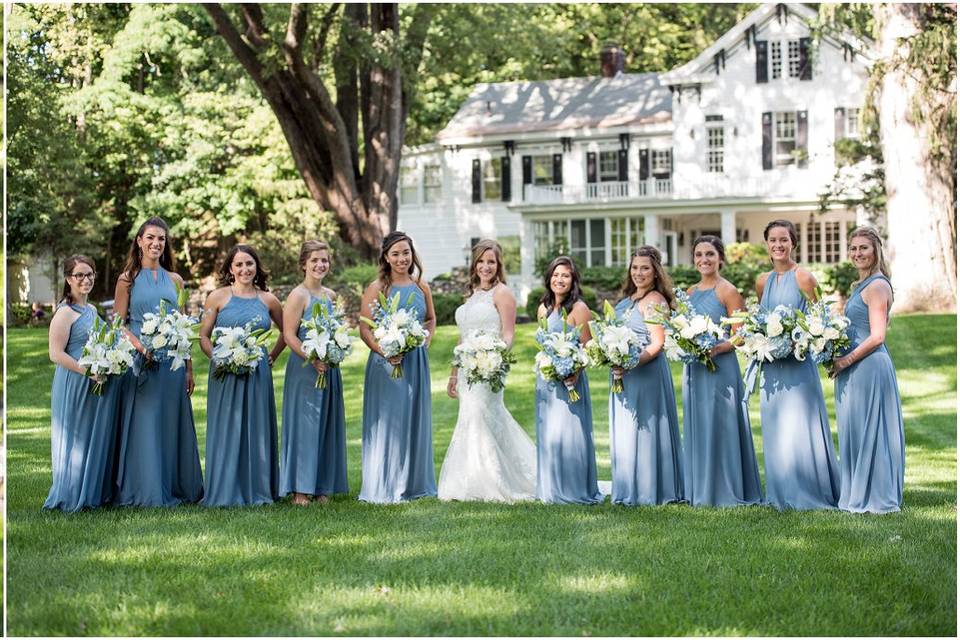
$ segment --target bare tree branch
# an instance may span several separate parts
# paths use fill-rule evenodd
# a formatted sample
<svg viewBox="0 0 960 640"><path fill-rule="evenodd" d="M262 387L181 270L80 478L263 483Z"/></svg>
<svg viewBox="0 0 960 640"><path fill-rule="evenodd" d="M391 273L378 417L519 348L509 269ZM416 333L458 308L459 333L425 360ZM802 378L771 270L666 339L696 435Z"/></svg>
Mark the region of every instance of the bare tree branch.
<svg viewBox="0 0 960 640"><path fill-rule="evenodd" d="M259 86L263 89L262 66L257 57L256 53L247 43L236 28L230 18L219 3L204 3L204 7L213 20L217 30L227 43L231 50L245 69Z"/></svg>
<svg viewBox="0 0 960 640"><path fill-rule="evenodd" d="M315 42L312 63L312 67L315 69L319 68L324 56L327 39L335 17L341 6L341 3L332 3L324 15L321 21L318 34Z"/></svg>

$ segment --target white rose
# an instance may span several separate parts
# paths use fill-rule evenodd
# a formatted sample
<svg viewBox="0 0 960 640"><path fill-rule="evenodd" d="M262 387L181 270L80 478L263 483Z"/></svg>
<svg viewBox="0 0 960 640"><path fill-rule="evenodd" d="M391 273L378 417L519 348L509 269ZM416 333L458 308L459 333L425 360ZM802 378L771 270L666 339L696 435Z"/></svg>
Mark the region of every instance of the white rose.
<svg viewBox="0 0 960 640"><path fill-rule="evenodd" d="M166 346L168 342L168 340L166 336L162 334L157 334L159 335L154 336L151 342L151 347L156 350L156 349L160 349Z"/></svg>
<svg viewBox="0 0 960 640"><path fill-rule="evenodd" d="M783 326L779 315L775 313L771 313L767 318L766 325L766 333L768 337L776 337L782 334L783 330Z"/></svg>

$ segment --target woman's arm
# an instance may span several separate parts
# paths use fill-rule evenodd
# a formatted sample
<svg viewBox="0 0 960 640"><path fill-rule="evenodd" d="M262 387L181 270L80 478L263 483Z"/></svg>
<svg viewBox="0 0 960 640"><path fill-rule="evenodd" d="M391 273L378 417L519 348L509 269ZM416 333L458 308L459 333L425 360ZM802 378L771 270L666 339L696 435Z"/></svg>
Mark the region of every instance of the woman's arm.
<svg viewBox="0 0 960 640"><path fill-rule="evenodd" d="M812 273L801 268L798 267L796 277L798 286L802 293L804 293L807 298L815 302L818 300L817 291L818 283Z"/></svg>
<svg viewBox="0 0 960 640"><path fill-rule="evenodd" d="M418 285L423 293L426 307L424 321L424 325L428 333L425 345L428 349L435 335L437 323L434 305L431 292L429 286L425 283L419 283Z"/></svg>
<svg viewBox="0 0 960 640"><path fill-rule="evenodd" d="M207 298L204 305L204 312L199 333L199 338L201 350L208 358L212 359L213 347L211 338L218 312L223 301L225 289L218 289L211 293Z"/></svg>
<svg viewBox="0 0 960 640"><path fill-rule="evenodd" d="M724 306L728 317L745 308L745 301L734 285L724 282L718 285L717 289L719 293L718 297L720 301ZM710 353L711 358L721 354L733 351L734 347L728 339L715 346ZM730 336L734 334L740 325L730 325Z"/></svg>
<svg viewBox="0 0 960 640"><path fill-rule="evenodd" d="M66 353L66 346L69 340L70 329L73 323L80 315L68 307L64 306L56 311L51 321L48 337L48 351L50 360L59 366L82 375L86 375L86 369L80 366L76 360Z"/></svg>
<svg viewBox="0 0 960 640"><path fill-rule="evenodd" d="M755 286L756 291L757 295L758 301L763 299L763 294L766 282L769 276L769 272L761 274L757 279Z"/></svg>
<svg viewBox="0 0 960 640"><path fill-rule="evenodd" d="M130 279L127 273L122 273L118 278L115 289L114 308L114 315L123 319L123 328L126 335L139 353L147 356L146 349L138 338L127 328L126 323L129 309L129 305L132 286Z"/></svg>
<svg viewBox="0 0 960 640"><path fill-rule="evenodd" d="M659 354L665 341L665 332L663 327L658 324L647 324L651 342L641 353L637 366L642 366L656 358ZM660 293L653 291L643 298L639 303L641 314L644 318L649 317L655 313L656 307L661 305L665 307L667 304L666 300Z"/></svg>
<svg viewBox="0 0 960 640"><path fill-rule="evenodd" d="M581 300L575 303L572 311L568 314L567 323L571 326L580 328L580 336L581 346L590 340L589 322L591 319L591 313L589 307Z"/></svg>
<svg viewBox="0 0 960 640"><path fill-rule="evenodd" d="M266 301L269 313L272 320L279 330L279 334L276 342L269 354L269 363L272 366L287 345L284 337L284 324L283 311L279 301L272 293L265 292L260 294Z"/></svg>
<svg viewBox="0 0 960 640"><path fill-rule="evenodd" d="M887 313L891 302L892 292L889 285L886 281L878 279L867 286L860 294L868 308L870 335L852 351L844 356L834 360L834 374L838 373L869 355L877 348L884 343L888 319Z"/></svg>
<svg viewBox="0 0 960 640"><path fill-rule="evenodd" d="M510 288L502 284L497 287L493 297L494 304L500 317L502 338L507 344L509 350L512 346L515 334L516 316L516 300Z"/></svg>

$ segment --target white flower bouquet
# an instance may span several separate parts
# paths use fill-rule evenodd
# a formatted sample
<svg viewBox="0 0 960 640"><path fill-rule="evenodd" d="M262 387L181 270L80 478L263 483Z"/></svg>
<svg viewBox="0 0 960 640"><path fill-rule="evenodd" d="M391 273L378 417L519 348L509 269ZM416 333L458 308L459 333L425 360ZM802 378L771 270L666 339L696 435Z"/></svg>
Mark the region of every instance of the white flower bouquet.
<svg viewBox="0 0 960 640"><path fill-rule="evenodd" d="M343 309L339 306L332 314L328 309L327 305L316 302L312 308L312 317L301 320L301 327L307 328L306 335L302 345L302 349L307 358L303 366L319 361L330 367L338 367L352 351L353 343L347 327L343 321ZM314 385L316 389L327 389L326 372L320 372Z"/></svg>
<svg viewBox="0 0 960 640"><path fill-rule="evenodd" d="M827 303L821 298L818 302L812 303L806 313L797 312L796 325L793 330L794 354L798 360L803 360L802 355L809 351L815 362L829 367L834 359L846 353L851 344L847 331L850 321L846 316L831 311Z"/></svg>
<svg viewBox="0 0 960 640"><path fill-rule="evenodd" d="M557 332L548 331L546 318L540 318L539 328L535 335L535 339L542 349L535 355L535 369L545 381L561 382L567 387L569 402L578 402L580 396L572 385L568 385L565 380L585 368L591 362L586 351L580 344L579 330L567 326L567 314L565 309L562 313L563 322L561 330Z"/></svg>
<svg viewBox="0 0 960 640"><path fill-rule="evenodd" d="M398 291L389 301L381 291L377 303L371 304L372 320L361 315L359 319L374 329L374 336L387 359L409 352L425 344L428 332L418 320L412 310L399 308L400 296ZM394 366L390 378L395 379L403 378L402 363ZM415 295L412 291L407 300L407 306L411 303Z"/></svg>
<svg viewBox="0 0 960 640"><path fill-rule="evenodd" d="M615 310L608 301L604 301L604 312L603 317L594 312L594 320L589 323L591 338L584 347L593 367L619 367L625 369L631 369L637 366L642 350L648 345L648 341L644 340L634 331L625 325L624 320L617 318ZM614 393L621 393L623 389L622 377L614 374L610 390Z"/></svg>
<svg viewBox="0 0 960 640"><path fill-rule="evenodd" d="M268 341L270 333L269 329L251 329L254 320L241 327L215 327L211 336L214 344L212 362L214 369L214 379L223 380L229 374L240 376L247 375L256 369L263 355L263 345Z"/></svg>
<svg viewBox="0 0 960 640"><path fill-rule="evenodd" d="M725 332L722 326L713 321L708 315L699 314L694 311L687 294L682 288L675 288L674 292L676 301L674 311L663 310L654 318L648 319L647 322L663 325L665 332L664 351L669 359L683 362L687 364L698 363L703 364L711 372L716 371L716 365L710 356L710 351L725 339Z"/></svg>
<svg viewBox="0 0 960 640"><path fill-rule="evenodd" d="M509 351L506 343L499 336L487 331L473 330L454 349L452 364L465 373L468 385L480 383L488 385L493 392L497 392L504 388L505 380L511 365L516 362L516 356Z"/></svg>
<svg viewBox="0 0 960 640"><path fill-rule="evenodd" d="M175 371L185 366L186 361L191 359L191 345L194 338L193 328L199 320L179 311L179 308L169 308L166 300L161 299L158 313L145 313L141 330L140 339L152 362L156 363L171 360L170 369ZM186 291L178 287L177 307L182 307L186 301Z"/></svg>
<svg viewBox="0 0 960 640"><path fill-rule="evenodd" d="M735 347L750 360L758 362L771 361L785 358L794 353L793 331L796 326L797 311L781 304L771 310L762 309L759 305L752 305L748 310L738 312L722 320L723 324L742 324L731 340Z"/></svg>
<svg viewBox="0 0 960 640"><path fill-rule="evenodd" d="M133 365L133 356L135 348L122 329L122 319L118 316L111 325L96 317L78 362L79 365L86 368L86 375L101 380L91 385L91 391L94 395L103 396L104 378L120 376Z"/></svg>

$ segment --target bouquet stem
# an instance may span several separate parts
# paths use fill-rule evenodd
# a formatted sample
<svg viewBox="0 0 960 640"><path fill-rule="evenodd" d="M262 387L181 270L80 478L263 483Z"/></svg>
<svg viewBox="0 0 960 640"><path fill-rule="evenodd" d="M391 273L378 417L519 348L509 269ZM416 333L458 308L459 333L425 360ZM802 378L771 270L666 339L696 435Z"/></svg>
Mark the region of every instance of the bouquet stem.
<svg viewBox="0 0 960 640"><path fill-rule="evenodd" d="M327 383L326 372L319 372L315 384L315 389L323 390L327 388Z"/></svg>
<svg viewBox="0 0 960 640"><path fill-rule="evenodd" d="M93 395L98 396L103 396L104 392L104 382L96 382L91 379L92 385L91 390L90 390Z"/></svg>
<svg viewBox="0 0 960 640"><path fill-rule="evenodd" d="M622 376L618 376L614 373L611 387L611 391L616 394L622 393L624 389Z"/></svg>
<svg viewBox="0 0 960 640"><path fill-rule="evenodd" d="M578 402L580 398L579 394L573 386L567 386L568 394L568 398L570 402Z"/></svg>
<svg viewBox="0 0 960 640"><path fill-rule="evenodd" d="M391 373L391 379L399 379L403 377L402 364L395 364Z"/></svg>

